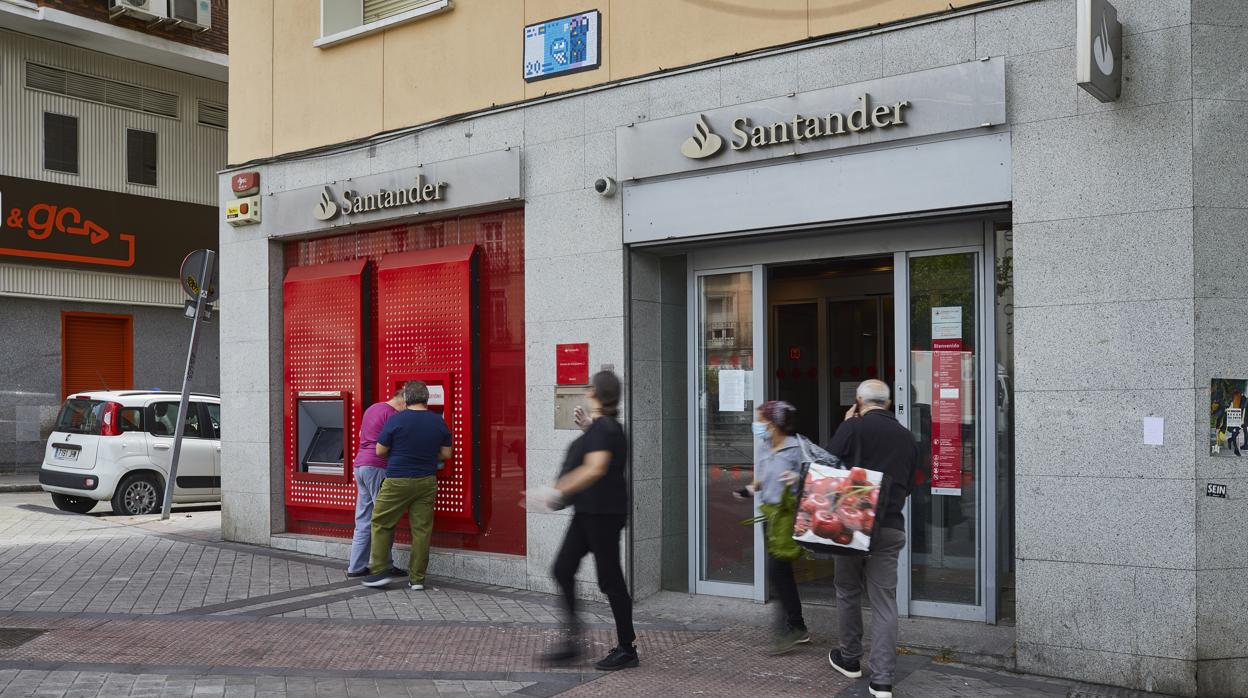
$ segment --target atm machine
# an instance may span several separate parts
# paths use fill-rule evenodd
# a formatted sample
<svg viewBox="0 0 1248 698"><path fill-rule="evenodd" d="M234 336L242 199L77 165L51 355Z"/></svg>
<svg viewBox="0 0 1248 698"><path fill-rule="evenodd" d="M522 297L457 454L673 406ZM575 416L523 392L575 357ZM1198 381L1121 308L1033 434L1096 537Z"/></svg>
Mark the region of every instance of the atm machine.
<svg viewBox="0 0 1248 698"><path fill-rule="evenodd" d="M479 255L475 245L470 244L387 255L379 260L377 275L377 367L379 392L391 394L409 380L421 380L430 387L430 409L441 413L451 429L453 457L438 474L438 491L435 503L435 532L480 533L483 518L479 458L478 332L477 269Z"/></svg>
<svg viewBox="0 0 1248 698"><path fill-rule="evenodd" d="M292 267L287 273L283 287L284 391L287 529L292 532L325 535L349 535L356 494L351 465L358 443L358 427L369 392L370 368L366 357L370 356L367 260L355 260L346 262Z"/></svg>

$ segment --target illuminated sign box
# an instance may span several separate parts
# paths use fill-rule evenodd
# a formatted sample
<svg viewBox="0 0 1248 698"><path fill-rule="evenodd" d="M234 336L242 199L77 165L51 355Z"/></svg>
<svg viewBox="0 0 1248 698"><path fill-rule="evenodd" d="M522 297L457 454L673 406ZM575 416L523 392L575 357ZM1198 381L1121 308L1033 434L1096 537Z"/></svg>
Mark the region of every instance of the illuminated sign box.
<svg viewBox="0 0 1248 698"><path fill-rule="evenodd" d="M600 11L593 10L526 26L524 30L524 79L530 82L598 68L600 64L601 47L600 36Z"/></svg>

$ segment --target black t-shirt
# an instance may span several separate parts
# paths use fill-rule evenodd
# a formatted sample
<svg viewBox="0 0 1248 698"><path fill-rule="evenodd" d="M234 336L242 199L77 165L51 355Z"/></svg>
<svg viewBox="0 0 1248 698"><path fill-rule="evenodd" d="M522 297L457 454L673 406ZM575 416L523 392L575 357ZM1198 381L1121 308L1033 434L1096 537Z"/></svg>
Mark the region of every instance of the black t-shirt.
<svg viewBox="0 0 1248 698"><path fill-rule="evenodd" d="M601 514L629 514L628 494L625 479L625 471L627 459L627 442L621 426L613 417L603 416L594 420L590 427L572 443L567 452L560 476L568 473L584 463L586 454L599 451L607 451L611 454L606 474L586 489L572 495L568 503L574 507L578 513Z"/></svg>
<svg viewBox="0 0 1248 698"><path fill-rule="evenodd" d="M870 410L861 417L847 420L839 426L827 450L840 458L849 467L859 465L865 468L882 472L892 478L885 510L880 521L880 526L904 530L903 507L912 487L915 471L919 466L918 447L911 432L899 423L893 414L885 409Z"/></svg>

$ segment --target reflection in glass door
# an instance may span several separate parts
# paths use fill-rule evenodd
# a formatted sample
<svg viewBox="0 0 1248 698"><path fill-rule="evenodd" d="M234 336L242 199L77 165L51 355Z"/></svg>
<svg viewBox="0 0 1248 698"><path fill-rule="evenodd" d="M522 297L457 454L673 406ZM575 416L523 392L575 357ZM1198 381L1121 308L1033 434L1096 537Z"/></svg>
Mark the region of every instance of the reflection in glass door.
<svg viewBox="0 0 1248 698"><path fill-rule="evenodd" d="M693 357L696 387L692 406L696 431L693 480L693 504L697 512L693 563L695 588L701 592L751 597L756 595L756 528L740 523L754 516L753 502L732 497L732 492L752 482L754 454L751 426L755 404L753 376L756 358L754 339L755 270L745 270L696 276Z"/></svg>
<svg viewBox="0 0 1248 698"><path fill-rule="evenodd" d="M967 606L966 617L982 617L982 577L980 503L981 458L979 388L981 352L979 252L972 251L948 254L908 255L909 361L909 425L919 442L922 466L927 475L923 484L915 488L910 499L909 535L910 598L913 611L920 611L925 603ZM960 615L949 606L938 615Z"/></svg>

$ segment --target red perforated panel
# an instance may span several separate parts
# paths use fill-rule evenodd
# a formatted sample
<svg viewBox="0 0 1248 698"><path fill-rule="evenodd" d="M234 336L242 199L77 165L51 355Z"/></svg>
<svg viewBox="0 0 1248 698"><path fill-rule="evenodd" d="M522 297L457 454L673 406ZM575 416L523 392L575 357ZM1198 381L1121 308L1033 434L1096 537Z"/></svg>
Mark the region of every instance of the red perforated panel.
<svg viewBox="0 0 1248 698"><path fill-rule="evenodd" d="M445 531L477 532L476 493L477 468L475 439L476 399L474 341L476 334L476 245L461 245L384 256L378 265L377 342L380 395L392 391L394 385L412 378L445 385L447 401L446 410L453 440L453 458L438 475L438 491L435 506L435 527Z"/></svg>
<svg viewBox="0 0 1248 698"><path fill-rule="evenodd" d="M351 475L351 461L357 446L359 417L362 413L365 384L365 260L354 261L297 267L288 270L283 288L283 307L285 374L284 398L287 487L286 500L288 507L314 507L354 511L355 489ZM344 475L320 475L300 471L297 461L296 400L303 391L319 393L338 392L345 402L344 447Z"/></svg>
<svg viewBox="0 0 1248 698"><path fill-rule="evenodd" d="M368 260L379 263L385 255L475 243L478 257L477 308L478 316L477 411L480 419L476 430L480 529L475 532L453 532L440 522L435 528L433 545L514 554L525 553L525 512L517 505L525 480L525 431L523 210L516 209L419 224L398 226L286 244L286 266L324 265L345 260ZM329 502L288 507L288 531L309 532L349 537L353 510ZM369 304L369 327L379 327L377 313L381 295L375 292ZM364 270L367 287L376 290L376 263ZM381 378L368 385L366 403L387 397L375 394ZM370 349L370 366L381 366L375 341ZM396 532L398 540L406 540L405 523Z"/></svg>

